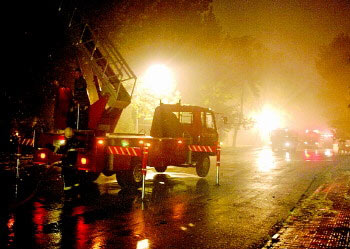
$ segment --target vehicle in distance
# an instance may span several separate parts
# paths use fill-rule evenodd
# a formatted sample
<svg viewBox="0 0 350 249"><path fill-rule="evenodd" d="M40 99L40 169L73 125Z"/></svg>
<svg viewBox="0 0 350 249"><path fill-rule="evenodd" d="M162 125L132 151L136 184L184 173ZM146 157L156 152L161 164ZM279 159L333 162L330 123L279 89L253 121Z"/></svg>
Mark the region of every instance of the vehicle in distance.
<svg viewBox="0 0 350 249"><path fill-rule="evenodd" d="M276 129L271 132L271 137L270 135L272 150L275 151L289 151L293 152L296 151L298 144L298 138L297 133L289 129Z"/></svg>

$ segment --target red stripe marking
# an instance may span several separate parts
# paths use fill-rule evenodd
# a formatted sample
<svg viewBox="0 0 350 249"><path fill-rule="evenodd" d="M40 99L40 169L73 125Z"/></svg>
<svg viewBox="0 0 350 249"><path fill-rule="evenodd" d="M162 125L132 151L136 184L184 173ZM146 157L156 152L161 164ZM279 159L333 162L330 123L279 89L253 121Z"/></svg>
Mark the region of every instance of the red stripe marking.
<svg viewBox="0 0 350 249"><path fill-rule="evenodd" d="M123 155L125 155L124 148L120 147L117 148L120 150L120 154Z"/></svg>
<svg viewBox="0 0 350 249"><path fill-rule="evenodd" d="M134 156L137 156L136 150L133 148L131 148L132 151Z"/></svg>
<svg viewBox="0 0 350 249"><path fill-rule="evenodd" d="M141 149L137 147L136 148L130 147L111 146L110 146L108 146L109 152L112 154L122 155L137 156L141 156Z"/></svg>
<svg viewBox="0 0 350 249"><path fill-rule="evenodd" d="M118 147L114 147L115 153L115 154L119 155L120 153L120 149Z"/></svg>
<svg viewBox="0 0 350 249"><path fill-rule="evenodd" d="M111 147L109 145L108 147L110 154L113 154L113 151Z"/></svg>
<svg viewBox="0 0 350 249"><path fill-rule="evenodd" d="M188 145L188 149L191 151L198 152L212 152L216 150L216 147L214 146L209 146L193 145Z"/></svg>

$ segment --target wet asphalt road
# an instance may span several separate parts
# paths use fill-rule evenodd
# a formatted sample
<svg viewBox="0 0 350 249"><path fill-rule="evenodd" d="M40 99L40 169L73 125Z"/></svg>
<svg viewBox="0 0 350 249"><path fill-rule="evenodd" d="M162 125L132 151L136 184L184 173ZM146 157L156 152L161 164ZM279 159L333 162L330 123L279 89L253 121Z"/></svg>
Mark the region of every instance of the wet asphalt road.
<svg viewBox="0 0 350 249"><path fill-rule="evenodd" d="M220 176L220 186L216 185L215 157L211 159L211 167L209 175L205 178L197 177L194 168L169 167L167 171L161 174L149 169L147 175L145 201L141 201L141 190L129 192L120 189L114 176L108 177L101 175L94 184L76 189L69 193L63 191L63 187L58 168L45 172L37 170L35 174L29 169L20 169L21 180L17 185L17 199L13 195L16 186L4 183L14 175L2 176L1 182L3 190L0 197L7 202L1 207L0 225L1 231L0 248L113 248L259 248L266 239L274 232L304 194L310 193L328 174L337 164L338 159L323 150L306 152L300 151L293 155L285 152L274 153L269 147L258 148L222 149Z"/></svg>

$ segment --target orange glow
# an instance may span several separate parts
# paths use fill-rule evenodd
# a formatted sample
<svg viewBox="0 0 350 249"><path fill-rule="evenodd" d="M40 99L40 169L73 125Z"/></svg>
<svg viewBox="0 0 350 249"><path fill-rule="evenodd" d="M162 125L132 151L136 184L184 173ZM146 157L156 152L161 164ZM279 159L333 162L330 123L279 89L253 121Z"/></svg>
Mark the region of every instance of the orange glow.
<svg viewBox="0 0 350 249"><path fill-rule="evenodd" d="M145 234L146 232L146 225L147 223L145 221L144 212L141 210L143 209L138 209L132 214L131 219L131 224L135 224L133 231L133 235L135 236L136 235ZM141 242L142 240L140 242L140 244L144 243L145 242ZM136 248L141 248L141 244L140 246Z"/></svg>
<svg viewBox="0 0 350 249"><path fill-rule="evenodd" d="M103 145L104 144L104 140L102 139L98 139L97 143L100 145Z"/></svg>
<svg viewBox="0 0 350 249"><path fill-rule="evenodd" d="M173 208L173 219L176 220L181 220L183 217L183 215L185 211L185 207L183 203L176 203Z"/></svg>
<svg viewBox="0 0 350 249"><path fill-rule="evenodd" d="M92 249L97 249L104 248L105 242L105 238L101 236L99 237L97 237L93 239L93 242Z"/></svg>
<svg viewBox="0 0 350 249"><path fill-rule="evenodd" d="M12 217L8 220L7 225L8 229L11 230L13 229L15 222L14 216L10 216Z"/></svg>
<svg viewBox="0 0 350 249"><path fill-rule="evenodd" d="M44 153L40 153L40 157L41 159L45 159L46 158L46 154Z"/></svg>

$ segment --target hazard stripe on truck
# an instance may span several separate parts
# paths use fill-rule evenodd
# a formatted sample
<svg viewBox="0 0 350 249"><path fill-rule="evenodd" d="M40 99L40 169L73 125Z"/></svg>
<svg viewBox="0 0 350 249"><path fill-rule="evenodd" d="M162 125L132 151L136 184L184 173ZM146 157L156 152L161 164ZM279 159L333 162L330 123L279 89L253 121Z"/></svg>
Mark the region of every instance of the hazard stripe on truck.
<svg viewBox="0 0 350 249"><path fill-rule="evenodd" d="M190 151L199 152L214 152L216 151L216 147L215 146L211 146L195 145L188 145L188 147Z"/></svg>
<svg viewBox="0 0 350 249"><path fill-rule="evenodd" d="M108 150L109 154L118 155L138 156L140 156L142 155L141 148L134 147L130 147L114 146L108 146Z"/></svg>
<svg viewBox="0 0 350 249"><path fill-rule="evenodd" d="M29 139L25 138L26 139L21 139L19 142L19 144L29 146L33 146L34 144L34 139L30 138Z"/></svg>

